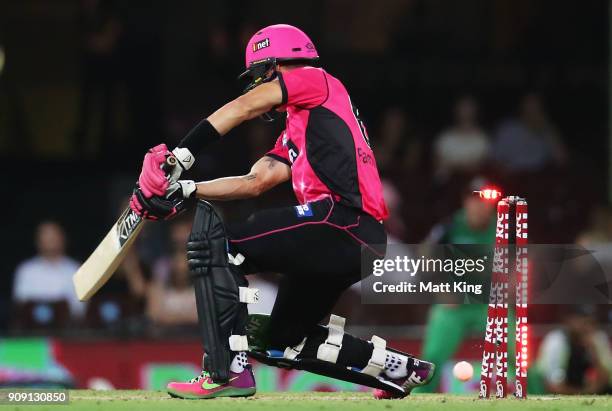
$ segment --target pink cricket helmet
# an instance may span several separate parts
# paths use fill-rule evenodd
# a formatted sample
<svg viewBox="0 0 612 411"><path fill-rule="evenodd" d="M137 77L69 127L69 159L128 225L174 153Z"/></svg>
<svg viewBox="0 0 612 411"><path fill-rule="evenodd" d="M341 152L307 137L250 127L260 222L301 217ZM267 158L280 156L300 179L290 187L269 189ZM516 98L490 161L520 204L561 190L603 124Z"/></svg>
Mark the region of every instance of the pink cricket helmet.
<svg viewBox="0 0 612 411"><path fill-rule="evenodd" d="M303 60L315 60L319 58L317 51L313 43L307 35L301 30L296 27L285 24L276 24L264 28L255 33L249 41L246 47L245 58L246 68L249 69L252 65L274 59L278 61Z"/></svg>
<svg viewBox="0 0 612 411"><path fill-rule="evenodd" d="M246 45L245 59L246 71L240 75L238 79L250 78L250 82L243 91L245 93L264 83L271 81L277 77L276 67L277 63L296 61L315 61L319 58L316 48L308 36L301 30L293 26L285 24L278 24L265 27L254 34ZM277 111L273 110L260 116L266 121L271 121L276 117Z"/></svg>

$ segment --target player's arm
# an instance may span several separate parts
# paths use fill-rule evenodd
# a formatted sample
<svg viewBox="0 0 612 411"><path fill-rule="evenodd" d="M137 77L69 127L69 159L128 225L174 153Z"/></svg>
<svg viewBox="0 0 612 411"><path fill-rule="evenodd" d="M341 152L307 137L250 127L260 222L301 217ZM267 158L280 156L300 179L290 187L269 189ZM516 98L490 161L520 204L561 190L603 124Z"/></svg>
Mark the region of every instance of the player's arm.
<svg viewBox="0 0 612 411"><path fill-rule="evenodd" d="M269 190L279 184L288 180L291 176L291 170L289 166L269 156L265 156L255 163L248 174L241 176L228 177L197 183L195 194L197 198L208 200L228 200L243 199L255 197Z"/></svg>
<svg viewBox="0 0 612 411"><path fill-rule="evenodd" d="M141 190L135 190L130 202L130 206L137 214L149 219L170 219L184 208L183 199L197 198L211 200L228 200L243 199L255 197L281 183L288 180L291 176L291 170L288 165L269 156L265 156L255 163L248 174L241 176L228 177L197 183L191 180L180 180L169 186L167 197L157 196L146 198Z"/></svg>
<svg viewBox="0 0 612 411"><path fill-rule="evenodd" d="M278 80L265 83L253 89L247 93L237 98L226 104L209 116L207 119L217 132L222 136L243 122L252 119L269 111L282 104L282 90Z"/></svg>
<svg viewBox="0 0 612 411"><path fill-rule="evenodd" d="M279 81L275 80L261 85L231 101L220 108L193 128L178 144L178 148L188 149L191 154L197 155L205 145L217 140L234 128L243 122L249 120L267 112L282 104L283 100L283 93ZM180 150L175 149L173 153L181 160Z"/></svg>
<svg viewBox="0 0 612 411"><path fill-rule="evenodd" d="M178 165L170 173L170 181L177 181L184 170L189 170L195 161L195 157L204 146L218 140L229 131L243 122L269 111L282 104L283 94L279 81L275 80L261 85L228 103L200 122L182 139L171 154L164 143L150 149L145 156L141 173L139 179L139 187L143 192L146 198L150 198L155 195L160 196L165 194L169 184L166 174L167 173L159 168L166 162L166 158L172 154L178 161Z"/></svg>

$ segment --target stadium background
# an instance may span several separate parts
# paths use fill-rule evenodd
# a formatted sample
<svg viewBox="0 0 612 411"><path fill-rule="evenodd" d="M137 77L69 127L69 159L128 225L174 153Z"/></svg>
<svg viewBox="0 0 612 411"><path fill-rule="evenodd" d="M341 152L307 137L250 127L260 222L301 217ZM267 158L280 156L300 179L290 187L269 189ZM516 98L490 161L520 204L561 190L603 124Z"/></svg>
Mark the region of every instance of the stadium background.
<svg viewBox="0 0 612 411"><path fill-rule="evenodd" d="M604 231L604 242L611 241L609 165L609 5L607 1L442 0L342 0L291 2L280 4L234 1L111 1L25 0L0 3L0 43L7 58L0 76L0 145L4 182L0 273L0 383L14 378L57 378L84 387L92 376L103 376L119 387L156 387L169 376L193 374L199 346L192 328L155 326L143 312L134 312L109 324L89 318L79 321L68 318L46 327L33 326L24 318L32 314L11 299L15 269L21 261L35 254L33 235L40 221L56 220L66 229L69 255L82 262L112 224L135 179L144 150L162 140L172 146L197 120L242 91L235 78L243 69L244 43L258 27L279 22L294 24L306 31L317 45L323 66L346 84L367 125L373 145L406 152L382 166L382 175L399 194L400 204L393 212L397 238L412 243L422 241L432 227L461 205L461 189L474 173L451 173L440 178L434 159L434 140L451 122L456 99L469 93L480 105L480 124L492 140L504 120L516 115L522 96L537 92L567 151L567 160L525 172L512 172L493 160L477 169L509 192L518 192L530 200L530 241L537 243L570 243L594 224ZM233 131L224 142L200 155L196 176L203 179L243 172L273 144L283 121L270 125L254 121ZM428 307L359 306L352 295L337 310L347 316L356 334L385 334L411 351L418 351ZM167 224L149 228L138 247L142 264L151 265L157 256L168 254ZM227 219L244 216L257 207L294 201L286 186L257 200L223 205ZM562 320L563 309L542 307L532 314L538 336ZM110 21L113 28L103 58L92 53L91 37L104 32ZM457 355L476 360L480 352L478 335ZM287 377L271 370L270 388L287 387ZM610 329L608 306L597 311L602 325ZM387 133L400 134L399 144L393 146ZM167 354L184 345L180 359ZM320 384L291 382L293 389Z"/></svg>

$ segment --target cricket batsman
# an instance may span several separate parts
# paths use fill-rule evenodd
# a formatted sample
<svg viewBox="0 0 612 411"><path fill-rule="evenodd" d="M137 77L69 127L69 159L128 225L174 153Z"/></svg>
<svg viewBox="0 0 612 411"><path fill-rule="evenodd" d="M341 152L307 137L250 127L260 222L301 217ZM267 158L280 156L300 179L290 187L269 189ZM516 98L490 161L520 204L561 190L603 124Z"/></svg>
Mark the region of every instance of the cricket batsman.
<svg viewBox="0 0 612 411"><path fill-rule="evenodd" d="M415 387L427 384L434 374L435 365L388 347L384 339L374 335L369 342L344 333L345 319L331 314L328 325L319 325L327 317L343 291L360 280L362 264L385 255L386 234L382 224L387 214L376 163L366 130L343 84L316 64L319 57L314 44L304 32L290 25L280 24L263 28L251 38L246 47L246 70L241 77L251 79L244 94L220 108L193 128L172 152L162 143L146 153L138 183L130 203L133 210L145 218L156 220L172 218L190 203L196 202L195 219L187 246L187 256L194 283L200 332L205 350L202 373L188 382L173 382L168 385L169 395L182 398L246 397L256 393L255 382L247 354L268 365L304 370L375 388L375 398L403 398ZM241 123L259 116L272 119L278 112L286 112L286 127L271 150L254 164L248 174L200 182L179 179L180 174L191 167L197 155L205 145L220 139ZM299 205L258 211L244 221L224 222L207 201L235 200L256 197L290 179ZM248 315L246 305L258 301L257 291L249 288L245 275L263 271L279 272L283 275L271 316ZM163 166L170 155L178 159L178 166L168 171Z"/></svg>

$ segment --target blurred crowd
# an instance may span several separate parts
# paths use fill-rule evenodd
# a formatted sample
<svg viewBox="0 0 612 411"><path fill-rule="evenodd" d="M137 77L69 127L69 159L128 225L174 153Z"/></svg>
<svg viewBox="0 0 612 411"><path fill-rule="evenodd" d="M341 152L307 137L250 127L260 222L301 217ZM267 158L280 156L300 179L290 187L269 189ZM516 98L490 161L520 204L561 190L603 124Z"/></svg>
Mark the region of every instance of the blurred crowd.
<svg viewBox="0 0 612 411"><path fill-rule="evenodd" d="M423 150L432 150L434 174L436 179L441 182L458 173L471 174L492 165L502 172L511 173L537 172L552 166L562 166L567 163L568 155L556 125L549 117L541 97L536 93L529 93L523 96L515 113L500 121L496 129L488 130L483 125L479 116L480 105L475 97L468 95L459 98L454 105L451 124L434 137L431 147L426 147L429 138L418 135L407 114L399 108L388 109L384 114L381 129L378 134L379 142L375 148L379 165L383 171L392 171L397 168L406 169L416 169L427 165Z"/></svg>
<svg viewBox="0 0 612 411"><path fill-rule="evenodd" d="M98 293L89 302L80 302L75 294L72 278L80 264L66 254L67 238L63 227L55 221L43 221L37 228L35 235L36 255L20 263L15 270L13 288L12 328L15 333L38 334L71 334L76 328L81 335L87 335L87 330L122 335L142 335L146 332L154 333L163 332L192 331L197 319L194 293L187 264L185 247L191 227L191 219L182 217L168 225L168 243L165 251L146 262L139 251L139 247L147 247L147 232L144 241L131 249L116 272ZM259 289L264 300L262 304L258 304L258 312L270 312L275 296L274 278L265 275L251 277L251 283Z"/></svg>

